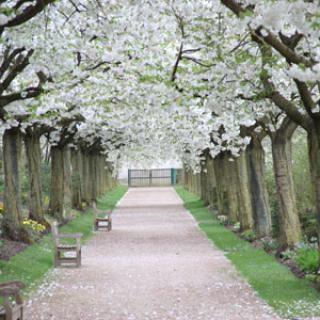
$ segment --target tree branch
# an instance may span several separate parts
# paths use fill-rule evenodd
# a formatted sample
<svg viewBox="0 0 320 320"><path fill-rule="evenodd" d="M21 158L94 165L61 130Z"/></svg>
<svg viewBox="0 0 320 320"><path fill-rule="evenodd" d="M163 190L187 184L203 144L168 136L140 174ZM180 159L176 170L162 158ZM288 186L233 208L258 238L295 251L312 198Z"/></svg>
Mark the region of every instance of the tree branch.
<svg viewBox="0 0 320 320"><path fill-rule="evenodd" d="M173 82L176 80L176 75L179 64L180 60L181 62L183 47L183 42L181 42L177 57L177 58L174 65L171 76L170 80Z"/></svg>

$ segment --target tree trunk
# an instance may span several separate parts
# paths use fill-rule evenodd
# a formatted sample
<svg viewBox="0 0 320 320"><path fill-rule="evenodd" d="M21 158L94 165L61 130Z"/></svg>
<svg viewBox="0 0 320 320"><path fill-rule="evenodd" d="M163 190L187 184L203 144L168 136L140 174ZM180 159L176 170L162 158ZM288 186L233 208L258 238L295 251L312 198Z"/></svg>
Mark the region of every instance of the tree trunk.
<svg viewBox="0 0 320 320"><path fill-rule="evenodd" d="M82 168L83 172L82 175L83 179L82 186L82 201L86 202L88 204L86 205L91 205L91 201L90 182L90 169L89 156L87 152L83 151L82 154Z"/></svg>
<svg viewBox="0 0 320 320"><path fill-rule="evenodd" d="M254 227L254 214L252 205L251 192L249 178L248 168L246 158L246 151L242 151L239 156L236 160L238 182L237 180L238 190L239 213L240 227L242 231L247 230L252 230Z"/></svg>
<svg viewBox="0 0 320 320"><path fill-rule="evenodd" d="M214 168L216 183L217 206L219 216L220 215L228 215L228 202L226 188L225 163L223 159L223 156L224 155L220 154L214 158Z"/></svg>
<svg viewBox="0 0 320 320"><path fill-rule="evenodd" d="M205 156L205 160L202 160L201 163L200 184L201 182L201 198L203 201L205 205L207 205L209 204L208 197L208 168L207 170L208 162L208 155L206 152Z"/></svg>
<svg viewBox="0 0 320 320"><path fill-rule="evenodd" d="M71 156L71 151L69 147L68 146L64 146L62 150L63 150L63 155L62 153L63 159L63 168L64 196L63 200L64 206L64 211L66 215L67 216L68 216L72 206L72 177Z"/></svg>
<svg viewBox="0 0 320 320"><path fill-rule="evenodd" d="M247 156L248 166L252 196L252 206L254 211L255 225L255 230L258 236L263 236L270 235L272 230L271 219L271 213L268 194L264 177L265 167L265 157L263 148L261 143L261 139L257 136L253 134L250 144L247 149Z"/></svg>
<svg viewBox="0 0 320 320"><path fill-rule="evenodd" d="M64 219L64 163L63 148L57 147L56 146L51 148L51 184L50 195L49 210L49 214L51 215L61 223Z"/></svg>
<svg viewBox="0 0 320 320"><path fill-rule="evenodd" d="M72 175L72 207L82 211L82 171L83 173L82 166L82 161L81 157L82 155L80 151L72 149L71 152Z"/></svg>
<svg viewBox="0 0 320 320"><path fill-rule="evenodd" d="M316 204L316 216L318 227L318 237L319 251L320 249L320 121L314 121L314 126L308 132L308 147L309 155L310 169L315 198ZM319 252L319 265L320 263L320 250Z"/></svg>
<svg viewBox="0 0 320 320"><path fill-rule="evenodd" d="M292 136L297 126L296 124L287 118L275 133L271 134L272 146L273 164L277 190L279 209L279 215L280 241L283 247L293 247L301 241L301 231L300 224L296 202L296 196L294 188L294 184L292 170L292 147L291 142Z"/></svg>
<svg viewBox="0 0 320 320"><path fill-rule="evenodd" d="M238 193L237 168L235 159L230 155L225 153L224 157L225 167L225 172L224 172L226 180L226 185L225 185L227 193L228 212L229 220L231 223L235 223L240 220L239 219L239 210Z"/></svg>
<svg viewBox="0 0 320 320"><path fill-rule="evenodd" d="M90 173L89 178L90 202L95 201L96 201L97 197L97 188L95 179L96 177L96 163L95 158L96 158L94 154L90 154L89 157L89 171Z"/></svg>
<svg viewBox="0 0 320 320"><path fill-rule="evenodd" d="M217 209L217 205L216 186L216 182L214 168L214 159L212 159L211 155L209 155L207 163L207 170L208 192L208 199L209 205Z"/></svg>
<svg viewBox="0 0 320 320"><path fill-rule="evenodd" d="M30 219L34 220L40 223L48 228L49 226L48 222L45 220L43 206L42 190L41 175L41 157L40 134L33 129L29 129L24 137L28 167L30 196L29 205L29 215Z"/></svg>
<svg viewBox="0 0 320 320"><path fill-rule="evenodd" d="M29 243L32 241L23 226L21 212L21 199L20 176L20 163L22 147L22 142L20 130L17 128L6 129L3 136L3 158L5 179L4 202L4 214L2 224L3 235L8 238L17 241L21 241Z"/></svg>

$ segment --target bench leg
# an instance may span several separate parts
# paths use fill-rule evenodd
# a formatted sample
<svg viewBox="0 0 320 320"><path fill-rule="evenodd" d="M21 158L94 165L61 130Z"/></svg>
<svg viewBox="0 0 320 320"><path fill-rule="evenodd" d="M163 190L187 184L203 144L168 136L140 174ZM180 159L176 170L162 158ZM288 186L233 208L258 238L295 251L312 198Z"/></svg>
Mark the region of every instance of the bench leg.
<svg viewBox="0 0 320 320"><path fill-rule="evenodd" d="M108 225L108 231L110 232L112 229L112 220L113 219L109 218Z"/></svg>
<svg viewBox="0 0 320 320"><path fill-rule="evenodd" d="M57 250L55 250L54 259L54 265L55 267L59 267L60 265L59 259L60 257L60 252Z"/></svg>
<svg viewBox="0 0 320 320"><path fill-rule="evenodd" d="M80 267L81 265L81 248L80 250L76 252L77 256L77 263L76 261L77 267Z"/></svg>

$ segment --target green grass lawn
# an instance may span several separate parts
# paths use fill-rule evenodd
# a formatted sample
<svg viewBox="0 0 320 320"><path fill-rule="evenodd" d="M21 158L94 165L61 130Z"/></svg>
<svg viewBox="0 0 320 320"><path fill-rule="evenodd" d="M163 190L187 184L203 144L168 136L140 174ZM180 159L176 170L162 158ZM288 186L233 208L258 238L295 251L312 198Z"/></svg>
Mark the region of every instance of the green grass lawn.
<svg viewBox="0 0 320 320"><path fill-rule="evenodd" d="M32 245L22 252L13 257L8 261L4 261L0 260L0 282L3 282L13 280L19 280L24 282L26 286L26 292L30 292L38 286L49 269L53 268L53 247L51 233L43 238L40 242ZM93 215L91 209L84 213L80 213L76 218L66 225L60 228L61 232L68 233L83 233L83 242L89 239L93 232ZM127 190L127 187L123 186L118 186L114 191L109 192L98 200L98 207L102 209L113 209L120 198L121 199Z"/></svg>
<svg viewBox="0 0 320 320"><path fill-rule="evenodd" d="M204 231L208 238L214 242L215 246L224 251L229 260L234 264L236 268L266 302L272 306L279 315L288 317L305 316L320 316L320 293L313 289L309 281L296 278L287 267L282 265L273 257L269 255L262 249L254 248L251 244L246 241L241 239L231 231L219 223L219 222L198 197L187 191L183 187L179 186L175 189L184 202L185 207L189 210L197 221L201 229Z"/></svg>

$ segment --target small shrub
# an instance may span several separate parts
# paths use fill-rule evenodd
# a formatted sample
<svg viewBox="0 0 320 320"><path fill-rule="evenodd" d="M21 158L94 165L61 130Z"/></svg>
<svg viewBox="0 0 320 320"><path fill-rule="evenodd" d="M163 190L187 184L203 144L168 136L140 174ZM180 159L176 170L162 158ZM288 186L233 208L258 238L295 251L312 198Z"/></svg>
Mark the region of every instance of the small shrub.
<svg viewBox="0 0 320 320"><path fill-rule="evenodd" d="M224 215L218 215L217 218L220 223L220 224L225 225L229 224L228 223L228 217Z"/></svg>
<svg viewBox="0 0 320 320"><path fill-rule="evenodd" d="M281 254L281 258L284 260L291 260L295 259L297 254L296 253L294 250L287 249L287 250L282 252Z"/></svg>
<svg viewBox="0 0 320 320"><path fill-rule="evenodd" d="M26 228L30 235L32 239L32 240L37 241L41 238L42 233L46 230L46 227L43 225L31 219L24 219L23 224Z"/></svg>
<svg viewBox="0 0 320 320"><path fill-rule="evenodd" d="M256 233L252 230L248 229L250 230L246 230L241 233L241 237L250 242L254 241L256 238Z"/></svg>
<svg viewBox="0 0 320 320"><path fill-rule="evenodd" d="M240 231L240 226L241 228L240 223L241 222L238 222L234 224L232 228L234 231Z"/></svg>
<svg viewBox="0 0 320 320"><path fill-rule="evenodd" d="M316 247L311 245L304 245L297 251L297 255L295 259L295 260L303 272L310 273L314 274L318 272L319 266L319 255L318 251Z"/></svg>
<svg viewBox="0 0 320 320"><path fill-rule="evenodd" d="M270 252L276 251L279 247L280 246L278 241L269 237L266 237L262 239L262 241L263 247L265 251Z"/></svg>

